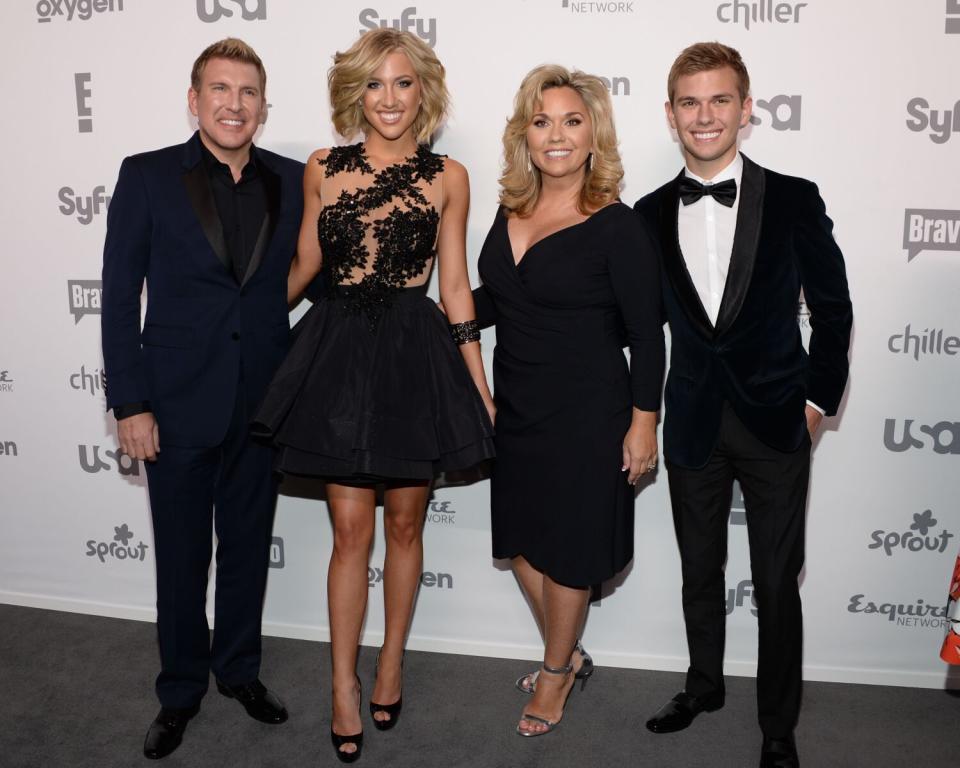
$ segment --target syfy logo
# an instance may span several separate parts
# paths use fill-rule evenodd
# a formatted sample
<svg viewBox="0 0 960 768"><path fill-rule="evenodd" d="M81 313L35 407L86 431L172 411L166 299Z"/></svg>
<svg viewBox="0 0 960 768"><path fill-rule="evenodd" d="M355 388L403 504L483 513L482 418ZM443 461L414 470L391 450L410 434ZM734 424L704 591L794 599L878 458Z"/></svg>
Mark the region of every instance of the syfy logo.
<svg viewBox="0 0 960 768"><path fill-rule="evenodd" d="M101 315L102 301L102 280L68 280L68 290L70 305L70 312L74 317L76 325L84 315Z"/></svg>
<svg viewBox="0 0 960 768"><path fill-rule="evenodd" d="M749 600L751 614L756 617L758 613L757 603L754 594L753 585L751 580L744 580L739 583L735 589L731 589L727 591L726 605L726 615L731 615L735 609L744 607L748 600Z"/></svg>
<svg viewBox="0 0 960 768"><path fill-rule="evenodd" d="M91 133L93 129L92 114L92 110L88 103L92 93L88 86L91 81L91 73L74 73L76 99L78 120L78 132L83 133Z"/></svg>
<svg viewBox="0 0 960 768"><path fill-rule="evenodd" d="M85 472L93 474L103 471L110 471L111 465L100 458L100 446L95 445L91 446L93 458L91 460L88 454L88 446L78 444L78 453L80 466ZM123 476L140 476L140 463L138 459L130 457L120 451L105 450L103 454L113 461L118 472Z"/></svg>
<svg viewBox="0 0 960 768"><path fill-rule="evenodd" d="M771 128L777 131L800 131L801 125L802 95L778 95L769 100L759 99L754 100L754 106L764 110L769 114ZM752 125L764 125L763 119L753 111L749 119Z"/></svg>
<svg viewBox="0 0 960 768"><path fill-rule="evenodd" d="M273 536L271 542L268 564L269 568L283 569L285 566L285 561L284 540L280 537Z"/></svg>
<svg viewBox="0 0 960 768"><path fill-rule="evenodd" d="M946 11L947 17L945 23L945 34L960 34L960 0L946 0Z"/></svg>
<svg viewBox="0 0 960 768"><path fill-rule="evenodd" d="M743 24L745 29L749 30L751 23L774 23L787 24L800 22L800 9L807 6L806 2L795 3L785 2L774 3L774 0L759 0L749 3L742 0L736 0L732 2L723 2L717 7L716 16L721 23Z"/></svg>
<svg viewBox="0 0 960 768"><path fill-rule="evenodd" d="M86 557L97 557L103 564L108 557L115 560L129 560L143 562L145 558L145 552L150 547L141 540L136 546L130 546L130 541L134 535L129 529L126 523L114 527L115 534L111 542L98 542L94 539L86 541Z"/></svg>
<svg viewBox="0 0 960 768"><path fill-rule="evenodd" d="M903 333L895 334L888 339L888 350L893 354L913 356L916 362L921 355L939 355L956 356L960 350L960 337L954 336L944 336L943 329L924 329L922 333L916 334L911 333L911 327L908 323Z"/></svg>
<svg viewBox="0 0 960 768"><path fill-rule="evenodd" d="M91 19L94 13L117 12L123 11L123 0L39 0L36 5L37 19L40 24L50 22L53 18L66 16L66 21L71 21L75 18L85 21Z"/></svg>
<svg viewBox="0 0 960 768"><path fill-rule="evenodd" d="M946 530L941 531L938 535L928 535L931 529L937 525L938 521L932 515L932 510L927 509L921 513L913 513L913 522L910 526L908 531L901 533L878 530L872 532L871 537L874 542L868 545L868 549L883 549L887 556L892 556L895 550L902 550L912 552L921 552L925 550L942 553L946 551L949 539L953 538L954 534Z"/></svg>
<svg viewBox="0 0 960 768"><path fill-rule="evenodd" d="M945 144L951 137L952 133L960 133L960 101L956 102L951 110L942 110L931 109L928 101L921 97L915 97L908 102L907 111L911 118L906 121L907 128L914 132L931 131L929 135L930 140L937 144Z"/></svg>
<svg viewBox="0 0 960 768"><path fill-rule="evenodd" d="M72 389L79 391L89 391L92 397L100 393L105 392L106 388L106 375L104 371L98 368L94 369L93 373L88 373L82 364L80 371L70 375L69 380L69 384Z"/></svg>
<svg viewBox="0 0 960 768"><path fill-rule="evenodd" d="M929 437L932 442L933 451L938 454L947 454L960 455L960 422L941 421L933 425L919 425L919 431ZM904 452L912 448L921 449L925 447L925 442L915 437L912 431L913 419L904 420L900 438L896 436L896 419L886 419L884 431L884 445L891 452Z"/></svg>
<svg viewBox="0 0 960 768"><path fill-rule="evenodd" d="M365 8L360 11L358 18L361 25L360 34L380 28L392 27L397 30L412 32L426 42L431 48L435 47L437 39L436 29L437 25L437 18L418 18L416 6L403 8L399 18L391 20L381 17L378 11L372 8Z"/></svg>
<svg viewBox="0 0 960 768"><path fill-rule="evenodd" d="M622 95L626 96L630 96L631 86L629 77L617 77L609 78L601 76L599 78L609 92L613 96L618 96Z"/></svg>
<svg viewBox="0 0 960 768"><path fill-rule="evenodd" d="M960 210L928 209L905 209L903 247L907 252L908 263L922 251L931 250L960 252Z"/></svg>
<svg viewBox="0 0 960 768"><path fill-rule="evenodd" d="M562 7L569 9L571 13L601 15L614 15L632 13L634 12L634 2L615 2L593 1L584 2L576 0L562 0Z"/></svg>
<svg viewBox="0 0 960 768"><path fill-rule="evenodd" d="M428 505L426 513L426 520L431 523L445 525L454 525L456 510L451 508L452 502L450 501L431 500Z"/></svg>
<svg viewBox="0 0 960 768"><path fill-rule="evenodd" d="M14 388L13 385L14 381L10 375L9 370L2 370L0 373L0 392L12 392Z"/></svg>
<svg viewBox="0 0 960 768"><path fill-rule="evenodd" d="M0 441L0 456L11 456L15 457L18 456L18 448L16 443L12 441Z"/></svg>
<svg viewBox="0 0 960 768"><path fill-rule="evenodd" d="M196 0L196 6L198 18L205 23L214 23L225 17L229 18L233 17L235 10L224 4L231 4L239 7L242 19L246 21L259 20L267 20L266 0Z"/></svg>
<svg viewBox="0 0 960 768"><path fill-rule="evenodd" d="M68 186L61 187L57 195L60 201L59 210L65 216L76 216L77 220L84 225L90 224L96 216L107 210L112 197L105 195L105 186L99 185L93 189L92 194L84 197L75 195L74 190Z"/></svg>
<svg viewBox="0 0 960 768"><path fill-rule="evenodd" d="M448 589L453 589L453 579L451 574L423 571L420 578L420 582L421 586L429 588ZM383 581L383 570L380 568L368 567L368 587L373 588Z"/></svg>
<svg viewBox="0 0 960 768"><path fill-rule="evenodd" d="M920 598L913 604L877 603L870 601L864 601L864 593L851 596L847 609L849 613L867 615L879 615L886 616L887 620L900 626L923 627L942 629L947 626L947 605L939 606L935 604L926 603Z"/></svg>

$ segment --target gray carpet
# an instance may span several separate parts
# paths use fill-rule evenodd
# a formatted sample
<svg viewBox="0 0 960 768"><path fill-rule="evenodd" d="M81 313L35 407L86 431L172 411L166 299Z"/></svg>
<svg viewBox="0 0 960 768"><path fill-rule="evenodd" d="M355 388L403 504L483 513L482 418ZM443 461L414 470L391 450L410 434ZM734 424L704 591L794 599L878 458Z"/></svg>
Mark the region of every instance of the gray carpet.
<svg viewBox="0 0 960 768"><path fill-rule="evenodd" d="M725 768L749 768L758 764L759 744L752 679L729 678L726 708L700 717L686 732L657 736L646 731L642 722L680 687L681 674L600 667L583 692L575 690L556 733L524 740L512 732L525 697L513 688L513 680L531 665L527 662L408 651L405 663L404 712L396 730L380 734L368 724L361 765L370 768L533 768L667 766ZM0 605L0 767L19 768L150 766L141 754L143 736L158 707L151 690L158 665L153 624ZM803 767L927 768L955 766L960 754L960 699L941 691L808 682L797 737ZM159 764L169 768L196 766L208 768L339 766L329 742L329 664L326 644L265 637L262 679L284 699L292 716L284 726L266 726L248 718L238 704L210 691L178 750ZM363 648L359 670L367 697L371 689L375 650Z"/></svg>

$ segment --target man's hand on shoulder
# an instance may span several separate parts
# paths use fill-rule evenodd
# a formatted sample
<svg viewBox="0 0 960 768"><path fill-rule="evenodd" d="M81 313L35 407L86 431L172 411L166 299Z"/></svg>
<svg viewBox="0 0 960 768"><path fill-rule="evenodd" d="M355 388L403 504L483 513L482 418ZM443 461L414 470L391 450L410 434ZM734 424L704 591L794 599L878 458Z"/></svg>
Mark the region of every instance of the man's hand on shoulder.
<svg viewBox="0 0 960 768"><path fill-rule="evenodd" d="M122 452L132 458L143 460L156 460L156 454L160 451L158 426L153 414L149 412L137 414L118 420L117 424L118 436Z"/></svg>

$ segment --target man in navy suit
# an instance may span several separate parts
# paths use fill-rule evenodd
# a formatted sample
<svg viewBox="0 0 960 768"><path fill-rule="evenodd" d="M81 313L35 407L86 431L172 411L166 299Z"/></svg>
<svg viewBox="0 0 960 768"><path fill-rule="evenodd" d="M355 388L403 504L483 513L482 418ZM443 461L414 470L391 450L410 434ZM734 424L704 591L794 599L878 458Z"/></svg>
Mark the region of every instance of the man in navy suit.
<svg viewBox="0 0 960 768"><path fill-rule="evenodd" d="M812 438L824 414L836 414L846 384L852 315L843 257L832 236L832 224L814 183L761 168L737 150L737 135L750 118L749 76L738 52L718 43L698 43L681 52L668 77L667 116L681 143L686 167L676 178L635 204L659 244L665 312L671 328L671 359L665 395L664 450L683 577L682 597L690 661L685 688L646 723L658 734L685 729L700 712L718 709L724 702L723 664L725 628L724 573L732 483L737 478L743 491L759 629L757 700L762 733L761 768L796 768L799 764L793 734L801 699L802 618L798 579L804 558L804 521ZM796 314L801 288L810 311L810 355L802 347Z"/></svg>
<svg viewBox="0 0 960 768"><path fill-rule="evenodd" d="M157 619L161 665L155 688L162 707L146 735L144 755L160 759L178 747L188 720L197 713L212 669L220 693L238 700L252 717L271 724L287 720L285 706L260 683L261 621L277 487L272 471L272 449L249 439L248 420L287 349L289 332L285 285L302 214L302 164L253 146L253 138L265 118L265 70L254 50L241 40L227 39L209 46L194 63L187 103L200 128L186 143L124 159L109 211L104 255L102 329L108 407L115 411L121 448L127 455L146 461L157 566ZM211 644L204 606L214 529L217 539L215 630ZM142 329L140 299L145 280L147 307Z"/></svg>

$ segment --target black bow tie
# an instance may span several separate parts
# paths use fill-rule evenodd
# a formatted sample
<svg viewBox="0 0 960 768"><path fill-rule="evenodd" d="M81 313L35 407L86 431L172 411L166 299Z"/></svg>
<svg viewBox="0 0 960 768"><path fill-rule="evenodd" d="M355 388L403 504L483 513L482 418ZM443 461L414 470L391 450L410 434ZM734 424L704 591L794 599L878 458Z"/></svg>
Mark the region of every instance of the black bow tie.
<svg viewBox="0 0 960 768"><path fill-rule="evenodd" d="M702 184L685 174L680 180L680 195L683 205L689 205L698 201L705 195L710 195L719 203L727 207L732 207L736 199L737 191L737 185L735 180L731 179L715 184Z"/></svg>

